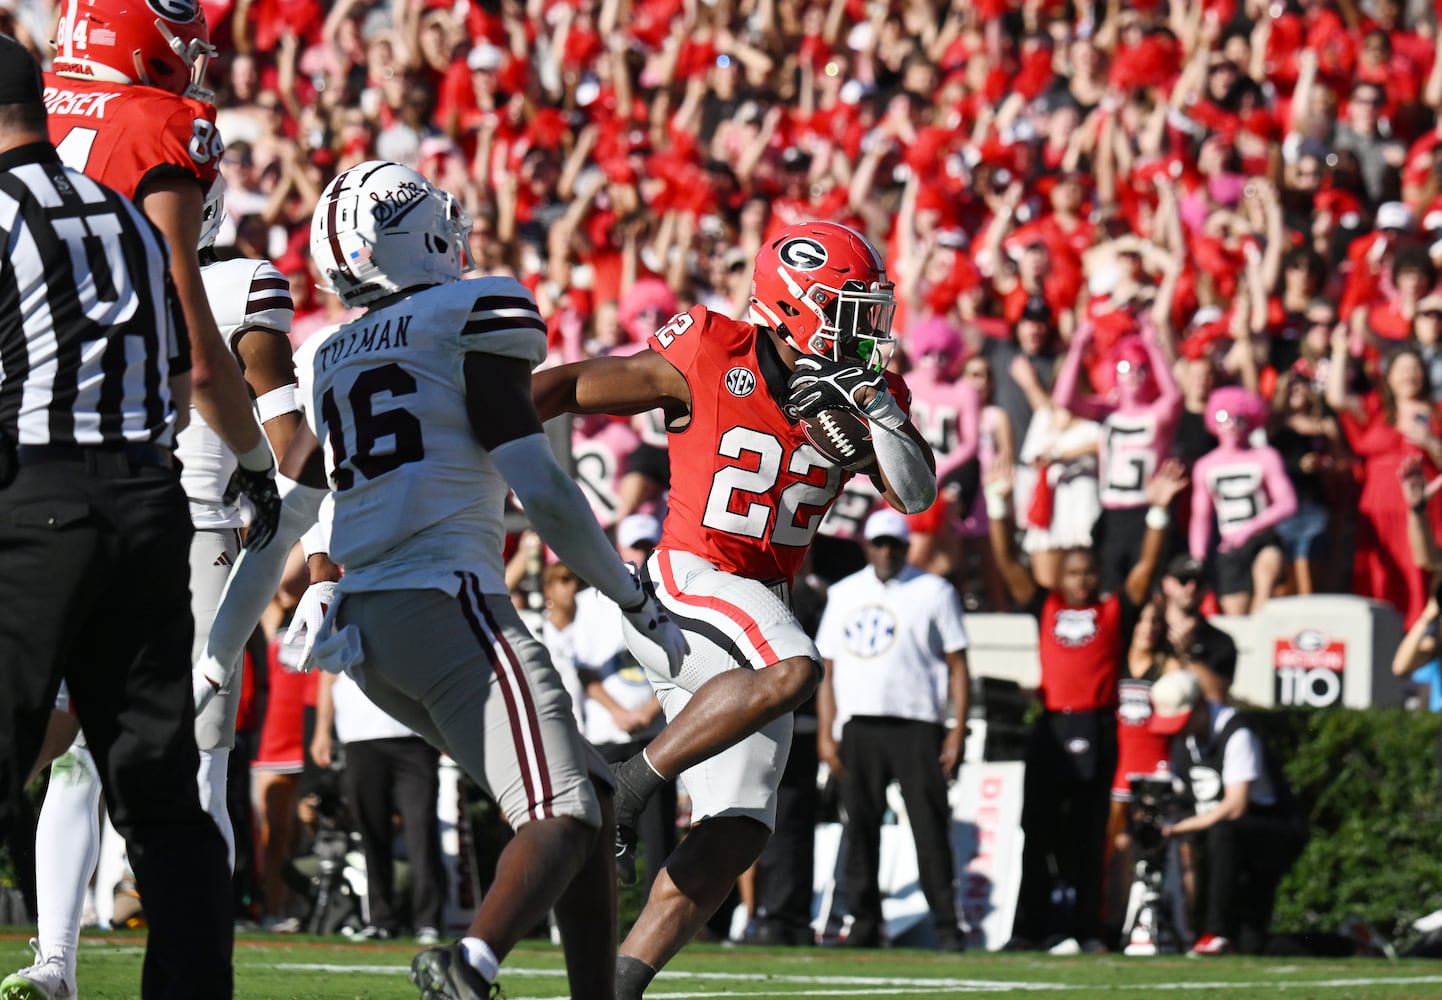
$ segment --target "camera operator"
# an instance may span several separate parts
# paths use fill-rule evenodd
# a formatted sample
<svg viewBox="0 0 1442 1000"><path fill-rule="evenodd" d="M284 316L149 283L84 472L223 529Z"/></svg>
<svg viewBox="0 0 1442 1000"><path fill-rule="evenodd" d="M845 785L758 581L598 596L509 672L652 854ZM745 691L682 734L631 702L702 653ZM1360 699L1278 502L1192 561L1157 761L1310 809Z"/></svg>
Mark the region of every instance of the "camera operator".
<svg viewBox="0 0 1442 1000"><path fill-rule="evenodd" d="M1207 699L1197 675L1186 669L1164 674L1152 687L1152 730L1173 737L1173 771L1184 779L1196 804L1197 814L1162 826L1164 836L1191 836L1198 847L1205 876L1201 933L1192 950L1193 955L1256 954L1264 947L1278 884L1302 850L1307 832L1278 761L1271 757L1251 720L1234 708Z"/></svg>

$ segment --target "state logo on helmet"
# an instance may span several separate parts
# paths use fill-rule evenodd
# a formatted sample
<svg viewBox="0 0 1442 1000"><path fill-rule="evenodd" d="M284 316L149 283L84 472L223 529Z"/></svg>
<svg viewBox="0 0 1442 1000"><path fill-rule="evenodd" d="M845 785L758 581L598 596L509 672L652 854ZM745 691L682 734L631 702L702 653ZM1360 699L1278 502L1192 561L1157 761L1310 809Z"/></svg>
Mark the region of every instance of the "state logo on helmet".
<svg viewBox="0 0 1442 1000"><path fill-rule="evenodd" d="M396 292L458 280L470 264L466 247L472 223L457 199L435 187L416 171L394 162L368 161L337 175L323 191L312 221L310 244L312 255L325 282L319 287L335 293L347 308L366 305Z"/></svg>
<svg viewBox="0 0 1442 1000"><path fill-rule="evenodd" d="M876 369L886 366L892 341L891 328L895 307L894 284L888 280L879 254L863 236L844 226L828 222L811 222L786 227L757 251L750 304L750 321L776 330L796 351L837 360L859 360Z"/></svg>
<svg viewBox="0 0 1442 1000"><path fill-rule="evenodd" d="M208 62L217 53L210 42L206 16L199 0L67 0L56 28L54 72L61 76L124 84L148 86L209 102L214 94L203 85Z"/></svg>

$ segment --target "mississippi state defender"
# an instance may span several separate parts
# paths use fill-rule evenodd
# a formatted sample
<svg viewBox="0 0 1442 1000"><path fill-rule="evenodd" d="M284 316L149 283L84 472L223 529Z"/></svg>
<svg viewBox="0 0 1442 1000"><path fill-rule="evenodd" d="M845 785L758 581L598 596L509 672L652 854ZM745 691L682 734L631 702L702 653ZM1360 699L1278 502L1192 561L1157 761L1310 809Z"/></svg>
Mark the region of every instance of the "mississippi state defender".
<svg viewBox="0 0 1442 1000"><path fill-rule="evenodd" d="M750 320L742 323L698 306L672 319L637 355L594 359L538 373L534 386L540 413L636 413L662 406L670 435L670 495L663 536L645 568L661 604L685 632L690 651L678 672L633 642L669 722L646 751L617 768L618 870L624 880L634 880L634 817L659 784L683 776L693 802L693 830L668 860L618 961L617 997L636 997L720 905L734 881L758 856L774 824L777 785L789 752L793 709L815 689L821 668L818 652L787 606L788 590L822 519L848 475L806 443L797 419L834 406L862 412L871 422L881 487L891 505L911 513L927 509L937 494L931 451L907 418L905 383L883 373L890 345L894 294L877 252L860 235L832 223L809 223L786 228L757 252Z"/></svg>
<svg viewBox="0 0 1442 1000"><path fill-rule="evenodd" d="M1037 585L1031 571L1017 559L1016 529L1010 509L1011 480L1000 473L984 485L993 548L998 567L1014 600L1038 618L1043 714L1032 730L1027 752L1022 825L1025 839L1015 935L1017 947L1034 947L1059 926L1050 909L1054 869L1077 889L1071 926L1062 931L1083 946L1100 941L1101 894L1110 791L1117 763L1116 715L1121 662L1135 621L1166 543L1170 504L1187 483L1179 462L1167 460L1144 487L1148 507L1140 556L1120 592L1107 596L1101 591L1096 557L1091 549L1069 549L1062 556L1058 588L1050 591Z"/></svg>
<svg viewBox="0 0 1442 1000"><path fill-rule="evenodd" d="M204 12L197 0L65 0L56 31L53 71L44 75L50 137L64 163L129 196L165 236L171 248L170 267L191 339L196 408L239 458L239 484L255 505L254 544L264 544L273 530L280 505L271 476L275 462L256 424L244 380L210 310L195 252L201 232L204 197L216 178L223 145L215 127L215 110L202 83L212 51Z"/></svg>
<svg viewBox="0 0 1442 1000"><path fill-rule="evenodd" d="M98 811L100 780L82 733L51 768L51 781L37 826L37 962L0 982L0 996L58 1000L75 994L75 952L86 887L95 868L99 847ZM273 445L282 450L299 423L287 337L294 311L286 279L269 261L238 259L210 262L202 269L206 291L222 332L238 356L248 355L257 361L247 368L262 423ZM191 606L195 624L192 659L200 657L229 572L240 550L241 514L225 494L237 460L194 409L187 427L178 437L176 451L195 529L190 555ZM234 835L226 800L228 754L233 747L240 685L238 679L224 686L196 717L196 738L200 753L199 787L201 801L225 838L229 861L234 865ZM208 253L219 227L225 185L217 181L206 201L200 252ZM275 369L264 363L278 352L262 341L283 343L286 362ZM73 717L63 716L56 723L70 722L65 734L74 732ZM63 694L56 710L66 713L68 700Z"/></svg>

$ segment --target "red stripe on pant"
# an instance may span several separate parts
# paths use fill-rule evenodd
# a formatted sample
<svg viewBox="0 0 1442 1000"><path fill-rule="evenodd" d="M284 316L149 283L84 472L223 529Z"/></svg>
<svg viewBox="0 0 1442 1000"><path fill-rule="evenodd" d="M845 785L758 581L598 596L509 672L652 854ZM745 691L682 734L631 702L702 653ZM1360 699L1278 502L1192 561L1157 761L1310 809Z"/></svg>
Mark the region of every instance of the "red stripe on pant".
<svg viewBox="0 0 1442 1000"><path fill-rule="evenodd" d="M702 609L721 614L740 626L754 648L764 661L763 665L772 665L781 659L770 646L759 624L748 614L737 606L714 597L694 595L683 592L677 584L670 551L663 550L657 553L657 560L661 570L662 584L668 596L681 606Z"/></svg>

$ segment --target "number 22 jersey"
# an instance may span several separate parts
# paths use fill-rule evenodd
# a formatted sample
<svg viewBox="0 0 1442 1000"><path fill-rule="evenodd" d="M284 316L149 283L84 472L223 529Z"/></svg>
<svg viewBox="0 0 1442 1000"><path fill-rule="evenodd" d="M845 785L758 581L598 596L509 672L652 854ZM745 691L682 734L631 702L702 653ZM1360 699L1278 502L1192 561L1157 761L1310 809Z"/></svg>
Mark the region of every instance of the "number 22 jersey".
<svg viewBox="0 0 1442 1000"><path fill-rule="evenodd" d="M806 443L800 425L787 418L777 400L787 398L787 371L767 334L756 327L697 306L677 317L651 337L648 346L666 358L687 380L691 398L689 423L669 431L671 468L669 507L659 547L688 552L708 560L722 570L763 582L790 581L796 574L821 521L850 475ZM906 411L910 395L901 377L886 373L889 390Z"/></svg>

